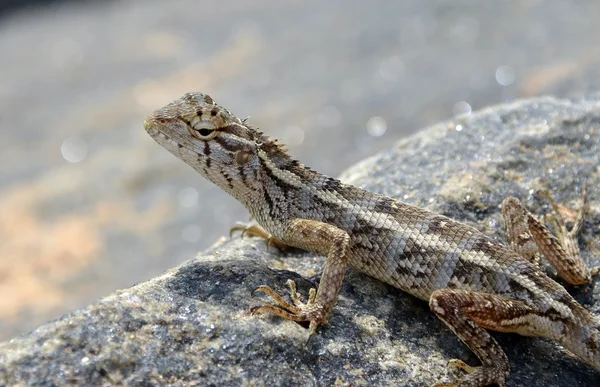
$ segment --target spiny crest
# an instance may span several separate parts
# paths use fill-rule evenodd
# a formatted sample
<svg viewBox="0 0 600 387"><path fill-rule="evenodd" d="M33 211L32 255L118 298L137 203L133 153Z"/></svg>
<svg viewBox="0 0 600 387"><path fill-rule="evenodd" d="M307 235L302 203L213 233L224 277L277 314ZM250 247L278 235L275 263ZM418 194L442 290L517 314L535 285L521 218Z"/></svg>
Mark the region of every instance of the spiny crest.
<svg viewBox="0 0 600 387"><path fill-rule="evenodd" d="M264 136L262 141L263 145L262 147L267 153L271 154L276 153L282 153L287 155L288 149L287 149L285 144L278 142L281 140L277 139L271 139L269 136L265 135Z"/></svg>
<svg viewBox="0 0 600 387"><path fill-rule="evenodd" d="M248 122L249 116L240 121L243 125L253 133L256 142L260 147L265 152L270 155L275 155L279 154L283 156L288 156L287 151L286 145L279 142L279 139L273 139L258 128L251 125Z"/></svg>
<svg viewBox="0 0 600 387"><path fill-rule="evenodd" d="M289 170L299 174L303 174L307 177L315 173L314 171L289 155L286 145L279 142L279 139L273 139L257 128L249 126L246 119L245 126L252 131L257 136L255 137L258 144L260 144L260 149L264 151L270 157L268 158L281 168Z"/></svg>
<svg viewBox="0 0 600 387"><path fill-rule="evenodd" d="M268 154L270 159L276 162L281 163L286 163L292 161L285 144L280 143L278 139L273 139L264 133L259 131L259 138L258 142L260 147L264 152Z"/></svg>

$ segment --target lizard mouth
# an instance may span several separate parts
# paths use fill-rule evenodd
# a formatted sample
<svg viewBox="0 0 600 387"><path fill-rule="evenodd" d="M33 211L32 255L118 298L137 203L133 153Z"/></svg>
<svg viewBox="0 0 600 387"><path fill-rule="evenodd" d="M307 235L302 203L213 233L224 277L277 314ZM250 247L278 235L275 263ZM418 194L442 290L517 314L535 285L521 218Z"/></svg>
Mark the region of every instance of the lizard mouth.
<svg viewBox="0 0 600 387"><path fill-rule="evenodd" d="M144 128L147 133L153 138L158 141L158 139L172 141L172 139L165 132L160 122L159 122L152 116L148 116L144 121Z"/></svg>
<svg viewBox="0 0 600 387"><path fill-rule="evenodd" d="M145 119L143 125L146 132L158 143L175 155L183 155L197 157L202 156L202 149L209 139L198 139L188 124L185 129L181 127L181 119L166 118L160 111L149 115Z"/></svg>
<svg viewBox="0 0 600 387"><path fill-rule="evenodd" d="M147 117L144 121L143 125L146 132L150 134L153 138L158 131L156 127L156 122L151 117Z"/></svg>
<svg viewBox="0 0 600 387"><path fill-rule="evenodd" d="M182 150L189 152L191 151L188 148L174 140L167 134L165 132L163 125L159 122L152 116L148 116L144 121L144 128L147 133L158 143L166 147L171 151L176 149L176 150L180 151L176 153L181 153Z"/></svg>

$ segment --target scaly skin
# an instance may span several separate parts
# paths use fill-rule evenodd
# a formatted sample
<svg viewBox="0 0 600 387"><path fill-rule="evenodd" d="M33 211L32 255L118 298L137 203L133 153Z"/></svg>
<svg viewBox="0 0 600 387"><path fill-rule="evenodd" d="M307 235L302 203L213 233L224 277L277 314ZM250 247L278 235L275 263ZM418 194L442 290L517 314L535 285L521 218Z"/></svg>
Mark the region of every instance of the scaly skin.
<svg viewBox="0 0 600 387"><path fill-rule="evenodd" d="M482 366L471 367L457 360L451 362L468 372L464 377L452 383L439 383L438 386L483 386L494 383L505 387L509 369L507 356L485 329L545 337L558 342L596 369L600 371L600 321L575 301L564 288L544 274L538 266L540 250L566 281L576 284L586 283L600 271L600 267L589 269L581 259L575 238L586 208L585 201L574 229L568 232L559 214L554 218L561 235L557 239L514 198L505 199L503 210L508 229L509 243L506 247L471 227L435 213L348 185L312 170L290 157L282 146L217 104L207 94L190 93L151 114L145 121L145 129L157 142L242 203L259 223L244 230L251 234L270 239L274 244L294 246L327 256L318 290L312 290L306 305L299 300L293 282L289 281L293 304L289 303L267 286L257 289L270 295L277 304L260 306L255 312L271 312L291 320L310 322L311 331L324 324L337 299L347 265L429 302L431 309L481 360Z"/></svg>

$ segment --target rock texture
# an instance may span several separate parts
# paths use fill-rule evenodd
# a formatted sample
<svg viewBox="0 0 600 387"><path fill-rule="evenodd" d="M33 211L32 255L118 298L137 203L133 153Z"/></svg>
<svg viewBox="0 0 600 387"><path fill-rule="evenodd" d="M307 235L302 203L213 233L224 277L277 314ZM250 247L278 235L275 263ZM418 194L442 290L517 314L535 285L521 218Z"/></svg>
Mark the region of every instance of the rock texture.
<svg viewBox="0 0 600 387"><path fill-rule="evenodd" d="M457 376L460 371L445 368L449 358L459 358L476 365L478 360L448 329L429 312L427 304L349 269L338 303L330 316L330 324L308 342L307 330L299 324L268 316L249 317L249 308L261 303L260 297L252 297L249 291L264 283L284 292L285 279L294 278L304 295L317 283L323 259L296 250L284 254L268 248L259 239L223 239L206 252L157 278L117 292L93 304L0 345L0 385L246 385L394 385L425 386ZM518 196L532 211L542 214L548 211L548 203L534 193L540 189L551 189L556 200L572 207L578 207L581 183L587 180L591 209L579 241L584 255L591 263L599 264L600 245L600 99L574 101L540 98L494 107L455 120L438 124L355 166L344 174L341 179L435 211L472 224L487 233L504 238L499 205L506 195ZM511 361L512 371L508 386L597 386L600 375L549 341L506 334L496 335ZM600 314L600 291L591 285L571 291L589 309Z"/></svg>

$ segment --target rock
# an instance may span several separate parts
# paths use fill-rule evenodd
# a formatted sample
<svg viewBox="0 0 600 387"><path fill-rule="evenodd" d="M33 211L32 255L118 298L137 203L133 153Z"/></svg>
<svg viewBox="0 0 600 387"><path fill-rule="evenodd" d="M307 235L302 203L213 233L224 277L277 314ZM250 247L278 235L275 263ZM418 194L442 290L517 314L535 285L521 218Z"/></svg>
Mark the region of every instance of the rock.
<svg viewBox="0 0 600 387"><path fill-rule="evenodd" d="M271 316L249 316L249 310L265 299L251 296L251 290L264 283L283 293L287 278L295 279L303 296L317 284L323 259L300 251L280 253L258 239L223 240L194 259L151 280L117 292L93 304L0 345L0 385L307 385L399 385L424 386L458 377L459 370L446 368L446 361L456 357L476 366L478 360L429 310L427 304L349 268L338 302L329 317L329 325L308 341L306 326ZM548 203L535 192L549 188L556 200L576 209L579 204L581 184L586 180L591 208L580 237L583 256L596 265L600 258L600 193L600 100L567 101L550 98L537 98L489 108L465 117L438 124L400 142L397 146L362 162L343 174L343 180L444 214L469 223L487 233L504 238L499 204L508 194L520 198L534 213L548 213ZM512 362L508 386L597 386L599 374L549 341L508 334L494 334ZM591 285L569 290L594 313L600 313L600 292Z"/></svg>

